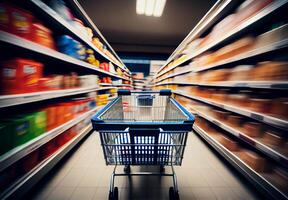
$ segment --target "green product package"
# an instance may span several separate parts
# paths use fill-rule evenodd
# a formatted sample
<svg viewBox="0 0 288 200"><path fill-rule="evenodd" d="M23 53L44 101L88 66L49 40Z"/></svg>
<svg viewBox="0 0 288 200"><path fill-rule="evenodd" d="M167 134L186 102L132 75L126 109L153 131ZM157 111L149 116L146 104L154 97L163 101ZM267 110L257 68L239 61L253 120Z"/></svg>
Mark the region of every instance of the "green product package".
<svg viewBox="0 0 288 200"><path fill-rule="evenodd" d="M25 114L27 115L22 115L15 119L9 120L11 124L11 131L13 138L13 145L16 146L23 144L30 140L34 138L34 133L33 135L32 128L33 120L34 116L30 114Z"/></svg>
<svg viewBox="0 0 288 200"><path fill-rule="evenodd" d="M41 112L36 112L31 114L35 117L34 118L32 125L32 132L34 133L35 137L36 137L42 134L46 131L46 112L44 111L39 111Z"/></svg>
<svg viewBox="0 0 288 200"><path fill-rule="evenodd" d="M4 154L5 153L11 149L13 148L12 141L12 137L11 130L9 124L10 123L0 122L0 155Z"/></svg>

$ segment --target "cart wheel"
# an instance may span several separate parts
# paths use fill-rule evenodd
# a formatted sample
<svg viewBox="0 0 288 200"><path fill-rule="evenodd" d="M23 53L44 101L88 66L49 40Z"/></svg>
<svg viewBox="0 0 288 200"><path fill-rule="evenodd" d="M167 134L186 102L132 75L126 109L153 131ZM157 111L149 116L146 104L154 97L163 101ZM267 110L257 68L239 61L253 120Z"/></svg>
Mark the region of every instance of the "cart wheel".
<svg viewBox="0 0 288 200"><path fill-rule="evenodd" d="M118 187L114 187L114 188L113 192L109 192L109 200L118 200Z"/></svg>
<svg viewBox="0 0 288 200"><path fill-rule="evenodd" d="M131 172L131 168L130 165L125 165L124 168L124 173L128 173L127 174Z"/></svg>
<svg viewBox="0 0 288 200"><path fill-rule="evenodd" d="M169 190L169 200L180 200L178 191L176 192L173 187L170 187Z"/></svg>
<svg viewBox="0 0 288 200"><path fill-rule="evenodd" d="M165 172L165 168L164 165L160 165L160 173L164 173Z"/></svg>

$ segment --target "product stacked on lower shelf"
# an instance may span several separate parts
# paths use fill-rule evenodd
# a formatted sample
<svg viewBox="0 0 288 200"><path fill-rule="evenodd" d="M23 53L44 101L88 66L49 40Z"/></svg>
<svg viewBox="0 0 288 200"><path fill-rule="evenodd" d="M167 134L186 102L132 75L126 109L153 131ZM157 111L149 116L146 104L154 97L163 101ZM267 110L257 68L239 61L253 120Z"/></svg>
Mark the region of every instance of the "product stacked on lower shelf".
<svg viewBox="0 0 288 200"><path fill-rule="evenodd" d="M288 175L287 171L288 165L288 141L286 135L287 130L280 130L276 128L259 122L248 117L236 114L232 112L211 106L180 96L176 96L177 100L188 108L197 116L194 127L196 132L200 131L217 142L217 143L225 148L238 159L239 159L251 168L253 173L260 174L261 177L277 187L280 191L287 195L288 193Z"/></svg>
<svg viewBox="0 0 288 200"><path fill-rule="evenodd" d="M51 50L57 51L76 59L86 62L90 67L100 69L103 73L107 72L125 78L129 77L124 71L122 65L111 52L106 45L103 44L98 37L94 36L91 28L85 26L83 22L75 17L71 11L67 7L63 1L48 1L47 5L40 1L43 5L45 7L57 17L68 22L67 26L81 38L85 41L88 41L88 45L82 41L65 32L60 32L48 22L44 23L43 18L39 18L39 15L35 15L32 11L30 7L24 4L24 6L16 5L16 3L5 1L0 4L0 13L3 19L0 22L0 30L10 34L22 42L32 42L41 46L49 48ZM113 66L114 62L117 66Z"/></svg>
<svg viewBox="0 0 288 200"><path fill-rule="evenodd" d="M29 154L25 156L8 167L0 172L0 176L1 180L0 185L0 194L6 190L10 187L13 187L13 184L17 184L17 182L26 177L33 170L44 161L60 149L67 143L70 141L83 131L90 125L90 120L88 116L88 120L83 120L77 124L66 130L59 135L53 138L48 142L38 148L34 150Z"/></svg>
<svg viewBox="0 0 288 200"><path fill-rule="evenodd" d="M0 123L1 125L0 144L1 150L1 154L5 153L10 150L31 140L71 120L79 115L88 111L97 105L94 98L73 98L64 102L50 104L39 109L35 111L27 113L9 117L5 116L0 116L3 118Z"/></svg>
<svg viewBox="0 0 288 200"><path fill-rule="evenodd" d="M59 90L75 89L88 88L99 88L99 83L112 83L112 78L93 74L84 75L80 75L76 72L72 72L63 74L47 73L45 75L44 71L47 72L55 66L48 65L34 60L23 58L15 58L1 62L0 75L0 84L1 82L0 91L0 95L4 95L19 94L37 92ZM122 80L114 80L114 82L125 82Z"/></svg>
<svg viewBox="0 0 288 200"><path fill-rule="evenodd" d="M91 92L87 94L78 95L77 97L67 97L64 99L56 99L51 102L44 102L32 107L28 106L22 110L19 108L15 110L10 114L8 109L7 114L1 116L0 123L0 177L1 181L0 186L0 197L5 194L6 190L11 187L24 177L25 177L46 159L52 155L79 134L86 130L91 131L90 122L91 116L97 111L99 107L106 104L116 96L116 89L112 89L95 92Z"/></svg>
<svg viewBox="0 0 288 200"><path fill-rule="evenodd" d="M287 135L288 125L288 69L287 50L288 22L285 13L287 9L287 1L269 1L246 0L242 2L235 2L234 8L225 7L225 11L212 9L214 13L218 12L222 14L214 19L209 19L208 27L198 28L205 24L205 20L196 26L171 56L171 61L167 62L155 76L154 89L171 89L176 99L196 115L194 130L200 136L250 181L266 195L268 199L288 199L288 139ZM209 24L213 20L217 22Z"/></svg>

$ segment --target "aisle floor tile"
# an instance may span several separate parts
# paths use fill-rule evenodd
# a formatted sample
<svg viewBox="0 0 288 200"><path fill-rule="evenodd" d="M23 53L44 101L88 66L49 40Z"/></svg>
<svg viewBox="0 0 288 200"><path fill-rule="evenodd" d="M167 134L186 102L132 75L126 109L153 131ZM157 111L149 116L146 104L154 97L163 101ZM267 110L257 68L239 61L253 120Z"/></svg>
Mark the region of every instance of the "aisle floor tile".
<svg viewBox="0 0 288 200"><path fill-rule="evenodd" d="M197 188L193 188L192 193L193 191L193 194L197 200L210 200L217 199L211 188L207 187L202 187Z"/></svg>
<svg viewBox="0 0 288 200"><path fill-rule="evenodd" d="M72 194L75 189L74 187L57 187L48 195L47 200L69 200L72 195Z"/></svg>
<svg viewBox="0 0 288 200"><path fill-rule="evenodd" d="M97 200L108 199L108 194L110 182L110 177L114 166L106 166L98 134L92 134L66 159L47 176L42 180L42 184L37 184L29 200L75 199L84 200L89 199ZM180 199L185 200L221 199L254 200L259 199L253 190L248 188L251 186L241 178L239 179L239 174L223 163L220 157L215 154L199 137L192 133L189 135L183 161L182 166L176 166L175 169L178 180ZM160 200L168 199L169 189L173 184L172 177L137 177L132 178L124 177L115 177L115 184L119 189L119 194L120 200L130 200L143 199ZM136 166L132 168L132 172L141 171L149 171L158 172L159 167ZM117 172L123 172L123 166L117 167ZM171 167L165 167L165 172L171 172Z"/></svg>
<svg viewBox="0 0 288 200"><path fill-rule="evenodd" d="M84 173L82 169L71 169L68 173L62 180L58 185L60 187L74 187L78 186L80 182L83 177L83 173Z"/></svg>
<svg viewBox="0 0 288 200"><path fill-rule="evenodd" d="M215 195L217 199L218 200L236 200L238 199L236 194L233 190L232 188L226 187L228 188L224 187L220 187L216 188L212 188L212 190Z"/></svg>
<svg viewBox="0 0 288 200"><path fill-rule="evenodd" d="M94 196L96 191L96 187L80 187L76 188L72 194L72 197L71 195L70 200L92 200Z"/></svg>

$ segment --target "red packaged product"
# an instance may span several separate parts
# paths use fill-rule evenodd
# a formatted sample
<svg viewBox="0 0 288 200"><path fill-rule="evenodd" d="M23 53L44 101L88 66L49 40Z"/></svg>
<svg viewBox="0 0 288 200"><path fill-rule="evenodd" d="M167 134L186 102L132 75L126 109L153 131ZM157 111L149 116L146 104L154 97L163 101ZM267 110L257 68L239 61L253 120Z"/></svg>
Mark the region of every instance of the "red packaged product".
<svg viewBox="0 0 288 200"><path fill-rule="evenodd" d="M52 139L52 140L45 144L41 149L41 158L44 159L45 159L54 153L57 149L56 143L55 139Z"/></svg>
<svg viewBox="0 0 288 200"><path fill-rule="evenodd" d="M105 63L100 63L99 68L103 70L105 70Z"/></svg>
<svg viewBox="0 0 288 200"><path fill-rule="evenodd" d="M46 78L40 78L39 81L39 87L38 87L40 91L44 91L53 90L55 89L53 85L53 79L48 77Z"/></svg>
<svg viewBox="0 0 288 200"><path fill-rule="evenodd" d="M41 63L26 59L21 59L17 58L3 63L1 70L1 76L0 74L2 91L5 94L14 94L18 93L35 92L38 90L39 79L43 76L42 75L43 64Z"/></svg>
<svg viewBox="0 0 288 200"><path fill-rule="evenodd" d="M32 40L31 35L32 37L32 25L33 17L29 12L16 7L8 6L10 15L9 20L10 18L9 31L11 33L19 36L29 40Z"/></svg>
<svg viewBox="0 0 288 200"><path fill-rule="evenodd" d="M56 117L57 113L57 107L55 106L50 106L45 109L46 113L46 121L47 131L48 131L56 127L57 125L57 115Z"/></svg>
<svg viewBox="0 0 288 200"><path fill-rule="evenodd" d="M53 39L51 30L46 27L42 24L38 22L32 24L32 31L33 29L32 36L32 41L47 47L53 49L55 49L55 44Z"/></svg>
<svg viewBox="0 0 288 200"><path fill-rule="evenodd" d="M36 150L29 154L27 156L20 160L20 161L19 165L16 165L20 168L18 168L20 172L24 174L32 170L39 162L40 161L39 156L40 156L39 153L39 149L36 149Z"/></svg>
<svg viewBox="0 0 288 200"><path fill-rule="evenodd" d="M6 31L9 32L10 24L10 19L9 8L6 4L2 3L0 5L0 30Z"/></svg>
<svg viewBox="0 0 288 200"><path fill-rule="evenodd" d="M68 134L69 140L76 136L78 133L77 129L77 125L74 126L70 129L69 130Z"/></svg>
<svg viewBox="0 0 288 200"><path fill-rule="evenodd" d="M63 105L59 104L58 104L54 107L56 107L56 115L55 119L56 118L55 122L56 126L59 126L65 123L65 121L63 117L65 111L65 107Z"/></svg>
<svg viewBox="0 0 288 200"><path fill-rule="evenodd" d="M72 119L73 119L74 116L73 103L67 102L59 104L62 106L63 106L64 110L63 115L61 116L63 119L64 123Z"/></svg>
<svg viewBox="0 0 288 200"><path fill-rule="evenodd" d="M67 139L67 135L66 132L68 131L65 131L65 132L61 134L55 138L55 142L58 149L59 148L65 144L69 139L68 137Z"/></svg>

